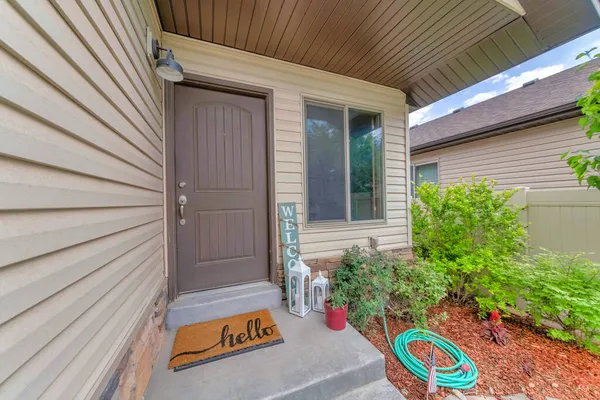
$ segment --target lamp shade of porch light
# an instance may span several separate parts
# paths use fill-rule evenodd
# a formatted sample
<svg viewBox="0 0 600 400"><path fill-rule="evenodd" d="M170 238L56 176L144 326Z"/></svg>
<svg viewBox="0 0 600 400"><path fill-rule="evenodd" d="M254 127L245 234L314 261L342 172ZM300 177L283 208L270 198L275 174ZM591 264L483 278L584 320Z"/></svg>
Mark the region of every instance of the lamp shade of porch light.
<svg viewBox="0 0 600 400"><path fill-rule="evenodd" d="M323 276L320 270L317 277L312 281L312 310L323 313L325 312L325 302L329 294L329 280Z"/></svg>
<svg viewBox="0 0 600 400"><path fill-rule="evenodd" d="M166 58L162 58L157 60L156 65L156 71L159 76L166 80L174 82L178 82L183 80L183 69L181 65L175 61L173 53L170 49L167 51Z"/></svg>
<svg viewBox="0 0 600 400"><path fill-rule="evenodd" d="M153 58L156 60L156 74L168 81L177 82L184 80L183 71L183 67L177 62L171 49L162 47L159 44L157 39L151 39L151 49ZM166 58L160 58L161 51L166 52Z"/></svg>
<svg viewBox="0 0 600 400"><path fill-rule="evenodd" d="M289 312L300 317L304 317L311 310L312 296L312 292L310 276L310 268L303 262L301 256L299 259L294 261L293 266L290 267L289 272L289 278L290 286L288 302Z"/></svg>

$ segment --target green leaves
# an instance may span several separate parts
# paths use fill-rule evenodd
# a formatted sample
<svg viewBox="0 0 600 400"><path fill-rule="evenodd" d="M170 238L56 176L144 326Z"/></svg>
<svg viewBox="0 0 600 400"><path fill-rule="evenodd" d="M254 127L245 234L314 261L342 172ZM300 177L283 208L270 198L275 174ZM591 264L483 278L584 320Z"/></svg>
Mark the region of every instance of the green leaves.
<svg viewBox="0 0 600 400"><path fill-rule="evenodd" d="M553 252L542 249L540 254L526 258L515 266L516 273L512 278L512 283L526 303L525 311L533 317L538 324L544 319L548 319L562 326L563 330L552 329L547 332L549 336L559 340L568 341L578 341L587 348L598 353L600 349L593 339L600 334L600 269L600 265L587 260L584 254L569 254Z"/></svg>
<svg viewBox="0 0 600 400"><path fill-rule="evenodd" d="M350 249L345 250L340 268L336 270L335 277L336 283L334 293L341 291L347 296L349 304L348 317L349 322L357 329L364 330L373 316L381 315L381 305L387 303L392 288L394 260L386 257L380 252L370 254L356 245Z"/></svg>
<svg viewBox="0 0 600 400"><path fill-rule="evenodd" d="M501 271L508 270L514 254L520 253L526 248L527 234L524 226L519 220L520 209L510 205L510 199L517 190L512 190L497 192L494 188L496 183L485 178L478 181L474 177L468 182L463 180L442 190L439 186L425 183L417 189L420 201L412 203L411 208L413 227L413 249L417 255L431 262L435 269L449 276L448 291L452 298L460 302L467 302L474 298L479 302L482 313L496 308L505 309L507 303L514 304L514 294L500 284L504 278Z"/></svg>
<svg viewBox="0 0 600 400"><path fill-rule="evenodd" d="M592 48L577 55L576 58L577 59L579 59L585 56L586 56L590 57L590 53L598 48L596 47L592 47Z"/></svg>
<svg viewBox="0 0 600 400"><path fill-rule="evenodd" d="M341 290L335 290L328 298L329 303L332 308L334 309L343 308L348 302L347 296L345 292Z"/></svg>
<svg viewBox="0 0 600 400"><path fill-rule="evenodd" d="M569 154L573 154L567 159L567 163L573 170L580 184L585 178L588 185L588 187L595 187L600 189L600 155L591 154L589 150L580 150ZM591 171L596 171L595 173Z"/></svg>
<svg viewBox="0 0 600 400"><path fill-rule="evenodd" d="M373 316L382 316L381 306L386 305L399 317L410 317L417 327L427 328L427 309L431 306L437 304L446 294L446 288L449 280L446 274L437 270L431 264L421 260L410 266L399 257L386 257L381 253L362 250L356 245L344 252L341 265L335 275L335 289L332 297L342 292L349 302L348 321L359 330L365 330Z"/></svg>
<svg viewBox="0 0 600 400"><path fill-rule="evenodd" d="M582 129L586 130L585 134L588 139L592 140L595 136L600 140L600 71L596 70L589 75L588 80L594 83L592 87L587 91L585 95L578 99L577 104L581 109L583 117L579 119L579 124ZM588 188L595 188L600 190L600 164L597 160L597 156L592 155L588 150L582 150L575 152L569 151L561 155L560 160L567 159L567 163L571 168L579 183L581 185L584 180L587 184ZM587 51L580 53L576 58L587 56L591 59L590 54L597 48L595 47ZM584 68L585 64L582 64L578 69ZM597 58L600 54L596 54L593 58ZM580 155L585 152L587 156Z"/></svg>
<svg viewBox="0 0 600 400"><path fill-rule="evenodd" d="M390 304L390 308L395 312L398 317L409 317L413 322L417 328L427 329L427 312L428 308L438 303L442 298L446 296L446 287L449 281L448 277L442 272L436 271L431 264L423 260L418 260L414 265L410 266L404 261L400 260L395 267L395 282L393 288Z"/></svg>
<svg viewBox="0 0 600 400"><path fill-rule="evenodd" d="M475 299L478 303L482 317L495 308L508 313L508 307L516 308L517 296L525 300L526 307L519 313L527 313L539 324L545 318L562 326L564 330L551 330L547 333L555 339L570 341L575 340L594 352L600 352L597 342L600 338L600 266L593 263L580 254L565 254L542 251L539 255L528 257L522 255L527 246L527 234L524 225L518 221L521 208L510 206L510 200L516 190L498 192L494 190L495 183L484 179L477 181L474 176L470 182L462 181L443 190L439 186L426 183L416 189L421 201L411 204L413 227L413 250L429 262L432 270L447 276L446 284L449 295L460 303ZM425 285L420 276L412 276L404 284L399 280L393 291L401 298L414 298L415 308L409 311L416 324L423 324L423 314L429 302L412 293ZM600 156L581 150L567 159L582 174L586 171L580 164L587 161L597 169L600 165ZM600 176L587 176L588 184L600 186ZM440 281L427 286L427 292L435 293ZM399 277L408 274L397 269ZM427 276L428 281L435 280Z"/></svg>

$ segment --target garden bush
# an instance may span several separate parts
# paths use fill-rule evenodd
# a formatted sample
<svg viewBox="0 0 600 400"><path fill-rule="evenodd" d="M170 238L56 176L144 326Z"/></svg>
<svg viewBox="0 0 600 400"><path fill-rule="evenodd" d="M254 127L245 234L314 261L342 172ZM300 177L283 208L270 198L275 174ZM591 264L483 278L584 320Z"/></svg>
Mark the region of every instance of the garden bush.
<svg viewBox="0 0 600 400"><path fill-rule="evenodd" d="M443 272L437 271L433 268L431 264L423 260L417 260L414 265L408 265L404 260L399 260L396 264L394 269L395 271L394 282L389 306L398 317L409 317L417 328L428 329L427 312L428 308L438 303L446 294L446 287L448 282L448 278Z"/></svg>
<svg viewBox="0 0 600 400"><path fill-rule="evenodd" d="M512 288L506 284L507 278L503 272L505 268L510 267L516 254L522 253L526 249L527 237L526 228L518 219L521 209L510 205L510 199L517 190L494 191L495 183L484 178L479 181L473 176L470 182L462 180L442 190L439 185L424 183L415 190L420 199L412 203L411 209L413 224L413 249L417 255L432 263L436 270L444 272L450 277L448 288L449 295L458 302L465 303L475 298L479 303L482 315L496 308L505 309L507 299L511 298Z"/></svg>
<svg viewBox="0 0 600 400"><path fill-rule="evenodd" d="M385 257L381 252L370 252L355 245L351 249L345 250L340 267L335 272L335 291L341 291L346 294L349 303L348 314L348 320L356 329L365 330L373 316L382 316L381 305L387 303L392 288L394 259Z"/></svg>
<svg viewBox="0 0 600 400"><path fill-rule="evenodd" d="M533 317L538 325L544 318L559 324L564 330L551 329L548 333L553 338L566 341L576 340L592 351L600 354L600 348L597 341L600 341L600 264L596 264L586 258L584 254L567 254L543 250L539 254L527 257L510 272L512 284L518 288L519 294L526 302L525 311Z"/></svg>

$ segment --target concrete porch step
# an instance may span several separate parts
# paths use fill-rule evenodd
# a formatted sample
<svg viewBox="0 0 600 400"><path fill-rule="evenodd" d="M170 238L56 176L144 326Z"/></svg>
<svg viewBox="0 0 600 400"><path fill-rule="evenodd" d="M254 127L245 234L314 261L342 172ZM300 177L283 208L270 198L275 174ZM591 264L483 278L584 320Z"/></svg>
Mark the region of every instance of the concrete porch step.
<svg viewBox="0 0 600 400"><path fill-rule="evenodd" d="M176 300L168 305L166 320L167 329L175 329L181 326L223 318L263 309L276 309L282 306L282 292L279 286L266 282L254 283L182 295Z"/></svg>
<svg viewBox="0 0 600 400"><path fill-rule="evenodd" d="M402 399L399 393L386 381L384 357L371 343L349 325L342 332L333 332L326 327L323 314L312 312L303 319L290 315L284 307L270 311L279 328L285 343L235 356L177 372L166 369L176 331L168 331L163 348L154 367L145 396L145 400L194 399L226 399L230 400L293 399L329 400L344 395L341 399L378 399L387 400Z"/></svg>
<svg viewBox="0 0 600 400"><path fill-rule="evenodd" d="M392 400L406 400L391 382L386 378L374 382L365 386L359 388L335 398L335 400L373 400L377 399Z"/></svg>

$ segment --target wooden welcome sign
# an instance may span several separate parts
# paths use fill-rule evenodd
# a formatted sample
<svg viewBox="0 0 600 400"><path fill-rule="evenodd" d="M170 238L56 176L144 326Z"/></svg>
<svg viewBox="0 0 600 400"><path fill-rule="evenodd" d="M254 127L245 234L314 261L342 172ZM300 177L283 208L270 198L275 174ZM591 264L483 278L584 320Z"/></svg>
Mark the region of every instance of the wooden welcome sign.
<svg viewBox="0 0 600 400"><path fill-rule="evenodd" d="M296 207L296 203L279 203L279 210L280 232L282 244L283 261L284 265L285 283L287 298L290 299L289 290L289 280L288 276L290 267L294 262L298 260L300 248L299 241Z"/></svg>

